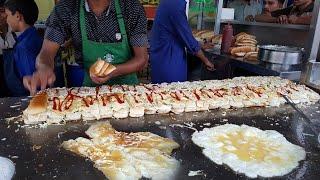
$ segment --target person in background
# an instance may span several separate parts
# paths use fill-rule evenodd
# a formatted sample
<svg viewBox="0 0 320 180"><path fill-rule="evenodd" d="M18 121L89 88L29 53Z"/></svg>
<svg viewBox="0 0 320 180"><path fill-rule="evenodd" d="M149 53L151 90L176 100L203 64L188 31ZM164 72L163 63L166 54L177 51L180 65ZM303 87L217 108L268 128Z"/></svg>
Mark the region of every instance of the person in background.
<svg viewBox="0 0 320 180"><path fill-rule="evenodd" d="M246 21L254 21L254 17L262 12L262 6L260 2L262 0L233 0L235 1L231 1L228 5L228 8L233 8L235 11L235 20L237 20L241 22Z"/></svg>
<svg viewBox="0 0 320 180"><path fill-rule="evenodd" d="M264 0L264 8L262 14L256 15L255 17L255 21L260 22L273 22L273 18L274 19L271 14L273 12L282 9L283 7L284 0Z"/></svg>
<svg viewBox="0 0 320 180"><path fill-rule="evenodd" d="M6 0L0 0L0 97L4 97L7 96L7 91L8 93L7 87L5 82L4 73L4 68L3 51L8 51L12 49L15 43L15 40L16 34L13 32L11 30L8 26L6 19L7 16L6 15L5 11L4 4Z"/></svg>
<svg viewBox="0 0 320 180"><path fill-rule="evenodd" d="M7 23L11 28L13 32L18 32L22 33L17 37L17 42L12 51L8 52L4 54L4 58L5 78L7 86L9 90L10 96L24 96L28 95L28 91L24 88L23 81L24 76L32 75L35 70L35 63L37 54L39 53L42 45L43 40L38 34L36 29L33 25L37 20L39 11L36 3L32 0L7 0L4 5L7 18Z"/></svg>
<svg viewBox="0 0 320 180"><path fill-rule="evenodd" d="M272 17L276 18L274 20L274 21L281 24L289 24L287 23L294 24L305 24L307 25L311 23L311 21L313 10L314 4L314 0L294 0L293 3L293 5L284 9L278 10L271 13Z"/></svg>
<svg viewBox="0 0 320 180"><path fill-rule="evenodd" d="M187 55L185 49L190 53L198 57L205 65L209 70L213 70L214 66L205 56L202 51L200 45L194 37L193 37L191 29L189 26L186 14L186 0L162 0L158 6L156 16L153 24L150 45L151 74L151 79L153 83L171 82L175 82L179 81L182 82L187 80L187 62L186 57Z"/></svg>

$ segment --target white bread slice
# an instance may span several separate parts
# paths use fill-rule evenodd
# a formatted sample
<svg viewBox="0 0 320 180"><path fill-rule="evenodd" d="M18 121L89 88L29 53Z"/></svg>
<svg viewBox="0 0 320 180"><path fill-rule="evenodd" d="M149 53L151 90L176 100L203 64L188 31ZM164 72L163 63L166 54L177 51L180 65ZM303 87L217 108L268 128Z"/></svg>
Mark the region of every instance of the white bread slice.
<svg viewBox="0 0 320 180"><path fill-rule="evenodd" d="M26 115L34 115L42 113L46 111L47 110L48 102L48 96L46 92L41 92L43 93L38 94L31 99L29 105L26 110L24 110L23 114Z"/></svg>

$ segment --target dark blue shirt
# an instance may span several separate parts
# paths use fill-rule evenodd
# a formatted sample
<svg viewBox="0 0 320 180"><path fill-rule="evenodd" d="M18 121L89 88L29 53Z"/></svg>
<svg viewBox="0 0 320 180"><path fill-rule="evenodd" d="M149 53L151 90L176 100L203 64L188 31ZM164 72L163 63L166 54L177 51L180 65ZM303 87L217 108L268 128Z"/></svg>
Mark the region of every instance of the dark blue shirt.
<svg viewBox="0 0 320 180"><path fill-rule="evenodd" d="M21 79L22 78L27 75L32 75L35 70L35 64L36 58L41 49L43 40L39 35L35 27L30 27L18 36L17 40L16 45L14 48L14 57L16 68L18 72L18 77L19 75Z"/></svg>
<svg viewBox="0 0 320 180"><path fill-rule="evenodd" d="M186 14L186 0L161 0L159 5L157 9L157 13L154 21L152 31L150 45L150 49L151 53L150 55L152 70L152 82L157 83L166 82L183 81L187 81L187 71L186 54L185 50L192 54L196 53L201 49L200 45L197 41L193 36L190 26L189 26Z"/></svg>

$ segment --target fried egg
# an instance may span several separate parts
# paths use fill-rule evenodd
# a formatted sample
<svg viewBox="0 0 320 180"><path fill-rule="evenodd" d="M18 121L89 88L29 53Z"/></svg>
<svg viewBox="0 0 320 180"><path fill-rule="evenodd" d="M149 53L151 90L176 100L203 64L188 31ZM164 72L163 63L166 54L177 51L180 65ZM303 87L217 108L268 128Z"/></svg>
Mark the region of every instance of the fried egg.
<svg viewBox="0 0 320 180"><path fill-rule="evenodd" d="M269 130L264 131L257 128L244 125L239 126L231 124L224 125L211 128L206 128L199 132L195 132L192 136L192 141L197 145L203 148L203 154L215 163L220 165L224 164L228 166L237 173L242 173L251 178L264 177L268 178L269 177L282 176L288 174L299 165L299 161L305 160L306 154L304 149L287 141L285 137L277 131Z"/></svg>

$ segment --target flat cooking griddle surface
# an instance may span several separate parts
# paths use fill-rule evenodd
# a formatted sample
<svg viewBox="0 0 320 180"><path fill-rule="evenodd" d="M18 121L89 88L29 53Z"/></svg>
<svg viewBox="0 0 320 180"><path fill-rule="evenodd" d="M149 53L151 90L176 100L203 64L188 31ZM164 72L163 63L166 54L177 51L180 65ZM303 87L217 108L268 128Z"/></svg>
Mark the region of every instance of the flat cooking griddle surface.
<svg viewBox="0 0 320 180"><path fill-rule="evenodd" d="M211 127L228 123L237 124L239 125L244 124L266 130L275 130L281 133L291 142L305 148L307 152L307 159L300 163L299 167L289 174L279 178L284 179L316 179L320 177L320 150L317 138L306 125L297 111L286 105L279 108L248 108L236 110L215 110L208 112L186 113L179 115L147 115L142 118L131 118L120 120L109 120L116 130L129 132L148 131L159 135L165 137L173 139L180 144L180 148L174 151L173 156L181 162L181 166L175 179L247 179L245 176L237 174L227 167L217 165L209 160L202 154L201 149L192 143L191 136L195 129L200 130L206 127ZM105 179L105 176L101 172L94 168L92 163L88 160L73 154L61 148L60 145L63 141L76 138L80 136L87 137L84 132L92 123L74 122L61 126L56 125L45 128L34 128L18 127L22 124L0 120L0 156L10 157L16 164L16 172L15 179L68 179L72 180ZM0 99L0 117L5 118L19 115L26 106L29 101L15 98L8 99ZM302 109L312 120L316 129L320 131L320 103L315 105L302 107ZM189 171L196 171L201 169L204 175L190 177L188 175Z"/></svg>

